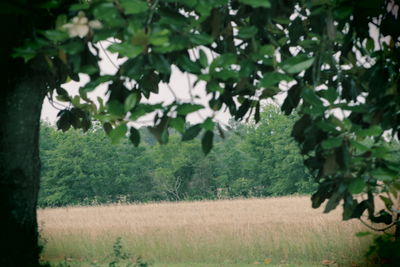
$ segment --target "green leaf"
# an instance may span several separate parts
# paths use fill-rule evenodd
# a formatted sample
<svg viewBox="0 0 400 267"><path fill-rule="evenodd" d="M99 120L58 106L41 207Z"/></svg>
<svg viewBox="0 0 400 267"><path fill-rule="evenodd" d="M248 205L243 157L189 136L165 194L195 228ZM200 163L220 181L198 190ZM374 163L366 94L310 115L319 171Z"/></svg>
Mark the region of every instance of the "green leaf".
<svg viewBox="0 0 400 267"><path fill-rule="evenodd" d="M109 133L110 138L112 143L115 144L119 143L120 141L125 135L128 129L126 124L120 124Z"/></svg>
<svg viewBox="0 0 400 267"><path fill-rule="evenodd" d="M257 27L253 26L249 26L247 27L241 27L239 30L238 37L242 39L248 39L253 37L257 34L258 30Z"/></svg>
<svg viewBox="0 0 400 267"><path fill-rule="evenodd" d="M240 63L240 65L239 76L246 79L252 75L256 69L255 65L252 61L248 60L242 60Z"/></svg>
<svg viewBox="0 0 400 267"><path fill-rule="evenodd" d="M171 44L169 42L169 38L168 36L169 32L167 33L152 34L149 39L149 43L155 46L162 47L166 48L167 47Z"/></svg>
<svg viewBox="0 0 400 267"><path fill-rule="evenodd" d="M140 144L140 133L136 128L132 127L130 129L130 134L129 138L133 145L136 147Z"/></svg>
<svg viewBox="0 0 400 267"><path fill-rule="evenodd" d="M188 56L184 55L180 57L179 58L177 61L178 66L184 70L182 71L186 71L186 72L198 74L201 73L201 67L197 63L192 61Z"/></svg>
<svg viewBox="0 0 400 267"><path fill-rule="evenodd" d="M202 143L202 149L205 155L207 155L211 150L213 146L213 139L214 133L211 131L206 131L204 135L203 136L201 143Z"/></svg>
<svg viewBox="0 0 400 267"><path fill-rule="evenodd" d="M10 55L14 58L19 58L19 57L24 59L25 63L36 57L38 55L38 51L41 47L37 44L34 42L27 42L24 46L15 48L13 51L14 52Z"/></svg>
<svg viewBox="0 0 400 267"><path fill-rule="evenodd" d="M140 79L139 83L141 91L146 94L150 94L148 93L151 92L157 94L159 90L159 85L158 87L160 80L159 75L154 72L151 72L146 74Z"/></svg>
<svg viewBox="0 0 400 267"><path fill-rule="evenodd" d="M258 123L260 120L261 119L260 114L260 101L258 101L256 105L256 107L254 117L256 123Z"/></svg>
<svg viewBox="0 0 400 267"><path fill-rule="evenodd" d="M138 96L137 95L136 93L132 93L125 99L124 104L124 111L127 112L129 111L136 105Z"/></svg>
<svg viewBox="0 0 400 267"><path fill-rule="evenodd" d="M235 54L231 53L225 53L214 59L210 66L210 72L213 73L217 67L221 67L224 68L236 63L237 62L237 58Z"/></svg>
<svg viewBox="0 0 400 267"><path fill-rule="evenodd" d="M348 146L347 142L343 142L341 146L337 148L335 152L336 160L339 165L343 170L348 171L350 165L351 157Z"/></svg>
<svg viewBox="0 0 400 267"><path fill-rule="evenodd" d="M123 75L135 80L137 80L141 78L143 74L143 69L146 68L146 61L143 55L141 55L137 57L132 59L128 59L121 67L121 71Z"/></svg>
<svg viewBox="0 0 400 267"><path fill-rule="evenodd" d="M356 134L361 137L376 136L377 136L381 135L383 131L381 127L378 125L374 125L370 127L370 128L357 131Z"/></svg>
<svg viewBox="0 0 400 267"><path fill-rule="evenodd" d="M312 204L312 208L319 208L324 201L330 197L331 197L332 193L330 189L330 187L325 184L321 184L318 188L318 189L311 197Z"/></svg>
<svg viewBox="0 0 400 267"><path fill-rule="evenodd" d="M79 70L80 73L84 73L87 74L92 75L100 71L99 70L99 69L97 65L83 65L85 66L81 66Z"/></svg>
<svg viewBox="0 0 400 267"><path fill-rule="evenodd" d="M46 9L50 9L57 8L60 4L61 2L57 0L50 0L46 1L40 3L38 0L39 3L35 4L34 7L39 8Z"/></svg>
<svg viewBox="0 0 400 267"><path fill-rule="evenodd" d="M349 192L352 194L358 194L362 193L366 185L365 181L361 178L357 178L353 180L352 180L348 187Z"/></svg>
<svg viewBox="0 0 400 267"><path fill-rule="evenodd" d="M105 28L107 29L100 29L95 31L94 33L92 42L95 43L100 42L98 41L106 40L111 37L115 36L115 33L114 28L108 29L110 28Z"/></svg>
<svg viewBox="0 0 400 267"><path fill-rule="evenodd" d="M113 100L108 103L107 104L108 110L110 114L119 117L123 117L125 114L124 105L120 103L120 102L116 100Z"/></svg>
<svg viewBox="0 0 400 267"><path fill-rule="evenodd" d="M142 0L120 0L119 2L124 9L126 14L137 14L142 13L148 10L148 5L146 1Z"/></svg>
<svg viewBox="0 0 400 267"><path fill-rule="evenodd" d="M351 139L350 144L353 146L361 153L363 153L369 151L370 149L369 147L359 142L352 140Z"/></svg>
<svg viewBox="0 0 400 267"><path fill-rule="evenodd" d="M176 130L181 133L183 133L185 128L185 120L180 117L176 117L176 118L171 119L169 122L170 125Z"/></svg>
<svg viewBox="0 0 400 267"><path fill-rule="evenodd" d="M112 125L108 122L107 122L103 124L103 128L106 134L109 135L109 134L113 129Z"/></svg>
<svg viewBox="0 0 400 267"><path fill-rule="evenodd" d="M372 150L372 156L378 158L386 159L387 160L391 160L392 157L391 156L392 153L391 152L388 148L384 146L379 146L373 146L371 150Z"/></svg>
<svg viewBox="0 0 400 267"><path fill-rule="evenodd" d="M383 209L378 212L379 216L375 216L373 215L368 218L374 223L383 223L387 225L391 224L393 221L393 217L391 213L389 213Z"/></svg>
<svg viewBox="0 0 400 267"><path fill-rule="evenodd" d="M70 11L74 12L88 9L90 6L89 2L85 2L87 3L72 4L69 8Z"/></svg>
<svg viewBox="0 0 400 267"><path fill-rule="evenodd" d="M193 139L200 133L201 129L200 125L198 124L195 125L190 127L189 127L184 133L182 137L182 141L188 141Z"/></svg>
<svg viewBox="0 0 400 267"><path fill-rule="evenodd" d="M232 78L238 78L239 74L237 71L233 70L225 69L220 70L222 71L214 72L213 74L216 78L223 79L221 80L226 81Z"/></svg>
<svg viewBox="0 0 400 267"><path fill-rule="evenodd" d="M258 86L258 87L267 88L274 86L275 86L280 83L278 82L285 81L289 81L293 80L293 78L285 74L277 72L271 72L264 74L263 78L259 81Z"/></svg>
<svg viewBox="0 0 400 267"><path fill-rule="evenodd" d="M93 91L98 86L103 83L107 82L113 79L115 77L111 75L103 75L105 76L101 76L96 79L91 81L88 83L82 88L81 88L83 93L87 93Z"/></svg>
<svg viewBox="0 0 400 267"><path fill-rule="evenodd" d="M352 215L351 213L351 218L360 218L364 212L369 206L369 202L368 200L364 200L358 204L353 210Z"/></svg>
<svg viewBox="0 0 400 267"><path fill-rule="evenodd" d="M342 6L340 7L335 9L334 12L334 17L339 20L343 20L353 14L353 7L349 6Z"/></svg>
<svg viewBox="0 0 400 267"><path fill-rule="evenodd" d="M189 39L193 44L200 45L208 45L212 43L213 42L213 38L210 36L206 34L202 33L198 34L193 34L189 35Z"/></svg>
<svg viewBox="0 0 400 267"><path fill-rule="evenodd" d="M74 39L69 42L66 43L61 46L65 51L66 52L71 55L77 54L81 52L85 49L85 47L82 41L83 40L78 40Z"/></svg>
<svg viewBox="0 0 400 267"><path fill-rule="evenodd" d="M304 89L302 92L303 99L310 104L311 104L316 107L323 107L323 103L321 99L319 97L315 92L314 90L308 88L304 88Z"/></svg>
<svg viewBox="0 0 400 267"><path fill-rule="evenodd" d="M288 29L289 33L289 37L291 44L296 45L296 44L302 36L306 35L304 24L303 20L299 17L296 17L291 23Z"/></svg>
<svg viewBox="0 0 400 267"><path fill-rule="evenodd" d="M350 106L346 104L336 104L332 106L338 107L344 110L347 110L362 113L366 113L370 110L369 109L367 105L360 104L362 105L356 105Z"/></svg>
<svg viewBox="0 0 400 267"><path fill-rule="evenodd" d="M336 173L338 169L338 164L336 160L335 155L329 155L326 159L323 164L323 173L326 177L326 175L331 175Z"/></svg>
<svg viewBox="0 0 400 267"><path fill-rule="evenodd" d="M330 132L338 134L340 132L336 129L336 125L333 124L326 121L320 121L315 124L321 129L326 132Z"/></svg>
<svg viewBox="0 0 400 267"><path fill-rule="evenodd" d="M68 110L61 110L57 115L59 118L56 124L58 129L63 131L64 132L68 130L71 126L71 118L72 116L70 111Z"/></svg>
<svg viewBox="0 0 400 267"><path fill-rule="evenodd" d="M193 112L197 111L203 108L204 108L204 106L199 104L183 103L184 104L180 104L177 108L177 111L178 115L186 115Z"/></svg>
<svg viewBox="0 0 400 267"><path fill-rule="evenodd" d="M208 60L207 56L203 50L201 48L199 51L199 62L202 67L205 68L208 66Z"/></svg>
<svg viewBox="0 0 400 267"><path fill-rule="evenodd" d="M323 141L321 144L323 148L327 150L341 146L343 139L338 137L332 137L328 139Z"/></svg>
<svg viewBox="0 0 400 267"><path fill-rule="evenodd" d="M109 27L120 27L126 22L122 18L119 12L115 7L113 2L105 2L101 3L100 1L101 4L96 5L93 10L93 14L95 18L99 20L105 25ZM115 31L111 32L109 33L111 34L115 33ZM111 36L116 36L114 35L108 35Z"/></svg>
<svg viewBox="0 0 400 267"><path fill-rule="evenodd" d="M262 7L266 8L270 8L271 6L271 4L269 0L239 0L239 2L246 4L254 8Z"/></svg>
<svg viewBox="0 0 400 267"><path fill-rule="evenodd" d="M169 137L169 133L168 129L164 129L164 130L161 134L160 140L160 144L164 144L168 143Z"/></svg>
<svg viewBox="0 0 400 267"><path fill-rule="evenodd" d="M55 27L57 30L61 30L63 26L67 23L67 16L64 14L60 14L62 15L57 16L55 23Z"/></svg>
<svg viewBox="0 0 400 267"><path fill-rule="evenodd" d="M155 69L161 73L170 74L171 72L171 68L170 64L163 55L153 53L149 55L149 60L152 65Z"/></svg>
<svg viewBox="0 0 400 267"><path fill-rule="evenodd" d="M285 98L284 102L281 107L282 111L284 111L286 115L289 115L292 111L295 107L296 108L299 103L300 99L300 95L302 87L298 84L297 84L293 86L292 86L289 91L286 98Z"/></svg>
<svg viewBox="0 0 400 267"><path fill-rule="evenodd" d="M251 100L247 99L245 99L242 104L237 111L235 115L235 119L237 120L243 118L243 116L247 113L251 106L252 102Z"/></svg>
<svg viewBox="0 0 400 267"><path fill-rule="evenodd" d="M142 53L144 49L143 46L130 44L128 43L116 43L118 44L113 44L108 47L107 49L112 53L117 53L122 56L124 56L130 58L134 58L141 54Z"/></svg>
<svg viewBox="0 0 400 267"><path fill-rule="evenodd" d="M328 201L325 207L324 212L325 213L327 213L335 209L339 204L342 197L342 195L337 191L336 190L328 199Z"/></svg>
<svg viewBox="0 0 400 267"><path fill-rule="evenodd" d="M208 92L218 92L222 93L224 92L224 88L220 87L218 83L213 81L208 83L207 84L206 88Z"/></svg>
<svg viewBox="0 0 400 267"><path fill-rule="evenodd" d="M305 70L312 66L313 62L314 62L314 58L310 58L307 56L303 54L287 59L281 63L280 62L280 67L286 72L291 74L295 74Z"/></svg>
<svg viewBox="0 0 400 267"><path fill-rule="evenodd" d="M328 89L323 91L323 97L329 101L331 103L335 103L333 102L337 99L338 95L335 88L328 88Z"/></svg>
<svg viewBox="0 0 400 267"><path fill-rule="evenodd" d="M370 38L368 38L366 44L366 49L371 52L373 52L375 48L374 39Z"/></svg>
<svg viewBox="0 0 400 267"><path fill-rule="evenodd" d="M382 168L379 168L372 170L370 173L374 178L382 181L387 182L393 181L395 180L397 176L396 172L393 172Z"/></svg>
<svg viewBox="0 0 400 267"><path fill-rule="evenodd" d="M392 210L393 203L391 199L382 195L379 196L380 198L384 203L386 208L390 210L391 208Z"/></svg>
<svg viewBox="0 0 400 267"><path fill-rule="evenodd" d="M68 33L64 31L56 30L48 30L44 32L44 34L49 40L56 41L60 41L58 42L64 41L68 39L69 39Z"/></svg>
<svg viewBox="0 0 400 267"><path fill-rule="evenodd" d="M264 45L260 47L259 52L264 58L265 55L269 56L273 56L275 51L275 47L272 45Z"/></svg>
<svg viewBox="0 0 400 267"><path fill-rule="evenodd" d="M207 118L202 124L202 128L208 131L213 131L215 123L214 125L214 123L212 119L213 118Z"/></svg>

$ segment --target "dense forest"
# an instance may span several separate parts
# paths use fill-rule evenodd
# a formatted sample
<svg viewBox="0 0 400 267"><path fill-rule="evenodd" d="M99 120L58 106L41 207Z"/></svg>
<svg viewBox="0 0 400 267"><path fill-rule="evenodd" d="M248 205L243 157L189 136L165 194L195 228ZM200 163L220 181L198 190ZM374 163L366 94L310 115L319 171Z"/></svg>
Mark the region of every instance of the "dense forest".
<svg viewBox="0 0 400 267"><path fill-rule="evenodd" d="M182 142L178 134L170 133L168 144L159 145L145 129L141 130L142 142L139 147L135 147L126 140L113 145L99 125L84 133L79 130L72 130L64 133L57 130L49 123L43 122L41 128L40 145L42 165L41 189L39 203L40 207L85 204L107 203L121 201L134 202L174 200L207 199L239 197L270 196L311 193L315 187L311 181L311 177L307 172L297 146L289 135L297 116L284 116L275 105L264 106L260 123L230 123L231 130L225 132L224 137L215 140L213 151L205 157L201 150L201 139Z"/></svg>

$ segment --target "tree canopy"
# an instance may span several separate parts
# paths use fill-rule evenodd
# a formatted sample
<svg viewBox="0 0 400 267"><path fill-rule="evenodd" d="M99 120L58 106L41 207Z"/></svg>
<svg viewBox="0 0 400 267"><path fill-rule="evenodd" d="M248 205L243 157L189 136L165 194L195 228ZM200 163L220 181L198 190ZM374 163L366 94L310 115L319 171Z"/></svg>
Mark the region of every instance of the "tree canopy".
<svg viewBox="0 0 400 267"><path fill-rule="evenodd" d="M57 16L51 28L33 22L33 30L22 36L25 44L14 49L13 56L31 62L40 59L54 79L48 79L49 94L72 105L59 113L58 127L65 131L71 127L89 129L91 117L101 121L106 132L115 143L127 134L135 146L139 144L141 133L130 123L151 112L154 116L154 123L149 128L160 143L167 143L170 128L182 133L182 140L190 140L201 134L203 152L210 153L215 133L221 127L210 117L198 124L186 127L187 115L205 107L196 103L178 101L168 104L151 104L145 101L152 93L159 94L159 82L169 82L172 66L195 77L192 85L199 83L204 84L209 98L208 108L215 111L226 108L237 121L253 115L255 121L260 121L260 102L281 92L287 93L281 110L290 115L296 108L300 116L292 130L292 135L299 144L307 166L316 178L319 187L311 199L315 208L328 200L324 211L329 212L343 202L343 219L360 218L365 212L369 221L396 227L396 237L400 237L398 194L400 187L398 157L389 142L398 138L400 134L399 91L400 29L398 21L399 2L392 0L301 0L297 1L259 0L92 0L67 5L62 1L43 1L33 8L50 17ZM99 68L100 53L103 49L108 53L118 53L123 60L116 75L104 75ZM80 88L79 96L70 96L60 85L70 79L79 80L79 73L86 73L91 81ZM107 84L109 97L96 103L87 96L101 84ZM24 0L8 3L17 15L29 13ZM386 207L377 212L373 200L378 194ZM101 45L111 41L107 48Z"/></svg>
<svg viewBox="0 0 400 267"><path fill-rule="evenodd" d="M83 134L81 130L71 130L65 133L60 132L50 125L43 123L41 127L40 145L42 165L41 180L41 188L38 202L40 207L98 203L159 201L176 200L211 199L238 197L252 197L275 196L295 194L309 194L315 189L295 141L289 135L295 121L295 116L285 117L274 104L262 108L260 124L239 123L231 132L227 132L225 138L215 140L214 148L207 157L202 156L200 139L182 142L177 133L171 133L169 143L161 145L154 145L146 141L147 137L138 148L133 148L125 141L113 146L99 125ZM146 137L151 134L145 129L139 129L142 136Z"/></svg>

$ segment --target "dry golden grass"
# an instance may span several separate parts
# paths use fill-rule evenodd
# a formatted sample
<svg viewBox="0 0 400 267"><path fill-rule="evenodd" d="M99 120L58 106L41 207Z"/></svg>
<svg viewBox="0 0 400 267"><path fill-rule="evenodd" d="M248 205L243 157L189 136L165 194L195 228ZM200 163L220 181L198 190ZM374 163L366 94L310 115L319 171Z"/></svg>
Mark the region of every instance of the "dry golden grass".
<svg viewBox="0 0 400 267"><path fill-rule="evenodd" d="M340 209L329 214L323 214L321 210L312 210L309 197L280 197L282 198L248 199L190 202L98 206L92 207L78 207L43 209L38 211L41 233L46 242L44 254L44 258L51 261L67 257L84 261L106 261L112 251L112 246L117 237L122 237L122 244L127 251L136 255L142 255L145 259L159 263L250 263L271 257L275 263L280 262L299 264L317 264L324 260L334 260L343 266L349 266L354 262L360 262L369 242L368 238L356 238L354 233L367 230L357 221L341 222Z"/></svg>

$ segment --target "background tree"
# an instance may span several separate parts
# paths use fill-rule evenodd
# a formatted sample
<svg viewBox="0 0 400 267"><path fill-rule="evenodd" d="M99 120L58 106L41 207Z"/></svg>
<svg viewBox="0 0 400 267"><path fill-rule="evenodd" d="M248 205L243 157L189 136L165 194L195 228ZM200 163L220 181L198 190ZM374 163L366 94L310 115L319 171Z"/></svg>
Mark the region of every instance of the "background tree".
<svg viewBox="0 0 400 267"><path fill-rule="evenodd" d="M276 106L266 106L261 114L261 121L256 125L252 123L238 123L232 132L228 132L224 139L219 139L214 142L215 148L206 158L201 151L201 143L199 138L182 143L177 133L171 133L168 144L160 145L151 145L144 141L140 147L134 148L125 143L113 145L101 129L95 128L85 133L79 130L73 130L63 133L44 123L41 128L41 153L42 165L41 186L39 201L40 207L98 203L146 201L167 200L216 199L218 190L223 190L226 197L239 197L268 196L311 193L313 189L309 175L300 175L305 168L299 150L290 136L290 130L295 123L280 112ZM260 135L264 132L280 133L280 138L271 138L266 142L260 142ZM151 134L147 131L141 131L144 140ZM288 143L283 148L283 142Z"/></svg>
<svg viewBox="0 0 400 267"><path fill-rule="evenodd" d="M260 122L245 128L244 135L245 141L242 146L246 152L256 159L255 163L251 165L251 173L254 173L256 186L261 190L260 195L284 195L296 193L312 193L313 189L311 178L303 163L303 159L297 145L291 137L291 130L296 120L296 116L286 116L281 112L277 106L269 105L262 111Z"/></svg>

